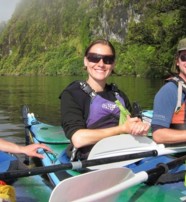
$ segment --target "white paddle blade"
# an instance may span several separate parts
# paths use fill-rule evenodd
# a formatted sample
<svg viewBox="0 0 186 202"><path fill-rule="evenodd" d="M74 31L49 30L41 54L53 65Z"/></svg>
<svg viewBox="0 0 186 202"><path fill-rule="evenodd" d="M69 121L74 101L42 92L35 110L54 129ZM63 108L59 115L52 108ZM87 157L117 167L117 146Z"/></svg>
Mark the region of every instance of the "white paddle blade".
<svg viewBox="0 0 186 202"><path fill-rule="evenodd" d="M114 136L102 139L102 140L95 144L91 151L87 160L104 158L117 156L131 154L150 151L155 150L158 152L158 156L163 155L178 153L185 152L186 150L186 145L172 145L171 147L167 147L166 148L164 144L156 144L151 138L143 136L135 136L128 134L124 134L122 135ZM143 158L137 159L129 160L120 162L105 164L106 165L101 165L89 167L89 169L93 170L111 168L118 167L122 167L137 162Z"/></svg>
<svg viewBox="0 0 186 202"><path fill-rule="evenodd" d="M128 134L121 134L123 135L114 136L102 139L102 140L95 144L90 153L87 160L116 156L124 155L128 154L144 152L145 151L156 150L157 148L157 144L151 139L147 137L143 136L135 136ZM94 166L88 168L92 170L99 169L105 169L107 168L122 167L136 162L142 159L133 159L135 160L131 160L109 164Z"/></svg>
<svg viewBox="0 0 186 202"><path fill-rule="evenodd" d="M145 148L152 148L157 147L157 144L150 138L143 136L136 136L128 134L123 134L121 135L108 137L101 140L97 143L95 144L90 153L88 159L94 159L102 157L106 157L115 156L126 154L139 152L140 151L144 151Z"/></svg>
<svg viewBox="0 0 186 202"><path fill-rule="evenodd" d="M136 184L146 181L148 177L146 172L142 172L139 174L134 174L130 169L126 168L113 168L109 169L94 171L74 177L72 177L61 182L55 187L50 197L49 202L61 202L65 201L84 202L111 202L115 201L121 192L125 189Z"/></svg>

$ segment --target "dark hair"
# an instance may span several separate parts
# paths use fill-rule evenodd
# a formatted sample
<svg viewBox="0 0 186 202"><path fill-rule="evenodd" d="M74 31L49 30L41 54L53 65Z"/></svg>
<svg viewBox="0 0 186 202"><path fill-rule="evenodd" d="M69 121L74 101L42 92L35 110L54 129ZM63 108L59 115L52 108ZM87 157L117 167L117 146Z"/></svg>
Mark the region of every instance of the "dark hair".
<svg viewBox="0 0 186 202"><path fill-rule="evenodd" d="M101 39L94 41L89 45L85 51L85 55L86 57L92 47L97 44L100 44L109 46L113 54L113 55L115 59L115 49L111 43L110 41L104 39Z"/></svg>

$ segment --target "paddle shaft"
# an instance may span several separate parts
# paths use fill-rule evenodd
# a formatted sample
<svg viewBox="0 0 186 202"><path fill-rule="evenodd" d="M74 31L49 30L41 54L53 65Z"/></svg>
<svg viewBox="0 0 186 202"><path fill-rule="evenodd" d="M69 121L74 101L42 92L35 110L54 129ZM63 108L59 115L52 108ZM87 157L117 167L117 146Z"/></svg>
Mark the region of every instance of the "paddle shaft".
<svg viewBox="0 0 186 202"><path fill-rule="evenodd" d="M108 157L97 159L87 160L79 161L63 164L54 165L45 167L38 167L30 169L18 170L10 171L2 173L0 173L0 178L1 180L6 179L16 178L44 174L54 172L61 170L67 170L71 169L76 170L93 166L99 165L106 164L123 161L135 159L139 159L141 158L153 156L157 156L158 154L157 150L153 150L151 151L144 152L129 154L120 156L112 157Z"/></svg>

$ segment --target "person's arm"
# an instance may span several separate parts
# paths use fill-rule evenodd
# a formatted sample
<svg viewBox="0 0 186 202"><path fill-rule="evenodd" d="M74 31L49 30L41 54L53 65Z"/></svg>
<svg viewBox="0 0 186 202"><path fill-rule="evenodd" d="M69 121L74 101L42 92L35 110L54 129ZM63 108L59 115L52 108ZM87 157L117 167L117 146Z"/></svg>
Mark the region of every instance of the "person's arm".
<svg viewBox="0 0 186 202"><path fill-rule="evenodd" d="M155 142L160 143L166 144L177 143L186 142L186 130L179 130L167 128L162 128L155 130L153 133L153 138Z"/></svg>
<svg viewBox="0 0 186 202"><path fill-rule="evenodd" d="M66 137L71 140L72 135L78 130L81 129L86 128L86 118L87 118L84 112L87 112L89 109L89 103L88 101L90 100L89 95L85 94L81 89L76 88L69 91L67 90L63 91L63 92L60 97L61 101L61 116L62 126L65 132ZM87 104L88 107L86 107L86 102ZM71 92L72 90L72 94Z"/></svg>
<svg viewBox="0 0 186 202"><path fill-rule="evenodd" d="M175 84L169 82L169 83L162 87L158 93L156 95L154 101L153 111L152 128L153 139L158 143L175 143L186 142L186 131L184 130L169 129L177 102L177 88Z"/></svg>
<svg viewBox="0 0 186 202"><path fill-rule="evenodd" d="M73 145L77 148L78 148L89 145L94 144L104 138L117 135L124 134L142 135L146 135L148 132L150 126L149 125L149 124L141 122L142 121L138 118L137 117L133 118L130 118L128 115L128 118L126 122L124 124L113 127L101 129L80 129L78 130L73 134L72 139Z"/></svg>
<svg viewBox="0 0 186 202"><path fill-rule="evenodd" d="M34 157L43 158L43 155L38 153L37 154L37 150L41 148L46 150L50 152L52 152L51 149L46 146L47 145L41 144L33 144L26 146L17 145L17 144L7 141L3 139L0 139L0 150L5 152L21 154L25 154L31 157Z"/></svg>

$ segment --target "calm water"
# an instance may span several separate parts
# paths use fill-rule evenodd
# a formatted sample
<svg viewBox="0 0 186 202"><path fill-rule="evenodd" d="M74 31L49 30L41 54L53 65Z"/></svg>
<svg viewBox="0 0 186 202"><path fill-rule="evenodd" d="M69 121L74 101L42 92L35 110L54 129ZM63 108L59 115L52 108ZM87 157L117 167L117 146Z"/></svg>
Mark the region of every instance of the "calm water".
<svg viewBox="0 0 186 202"><path fill-rule="evenodd" d="M0 77L0 137L6 138L8 140L15 142L19 144L24 144L24 126L22 121L21 112L21 106L27 104L29 107L31 113L32 111L39 120L47 123L56 125L60 125L60 101L58 98L61 91L71 82L78 79L84 79L81 77ZM139 78L117 77L112 77L109 82L113 82L117 84L119 88L125 92L128 96L131 102L138 101L143 109L151 109L153 104L153 99L156 92L160 87L163 84L161 80L151 80Z"/></svg>

